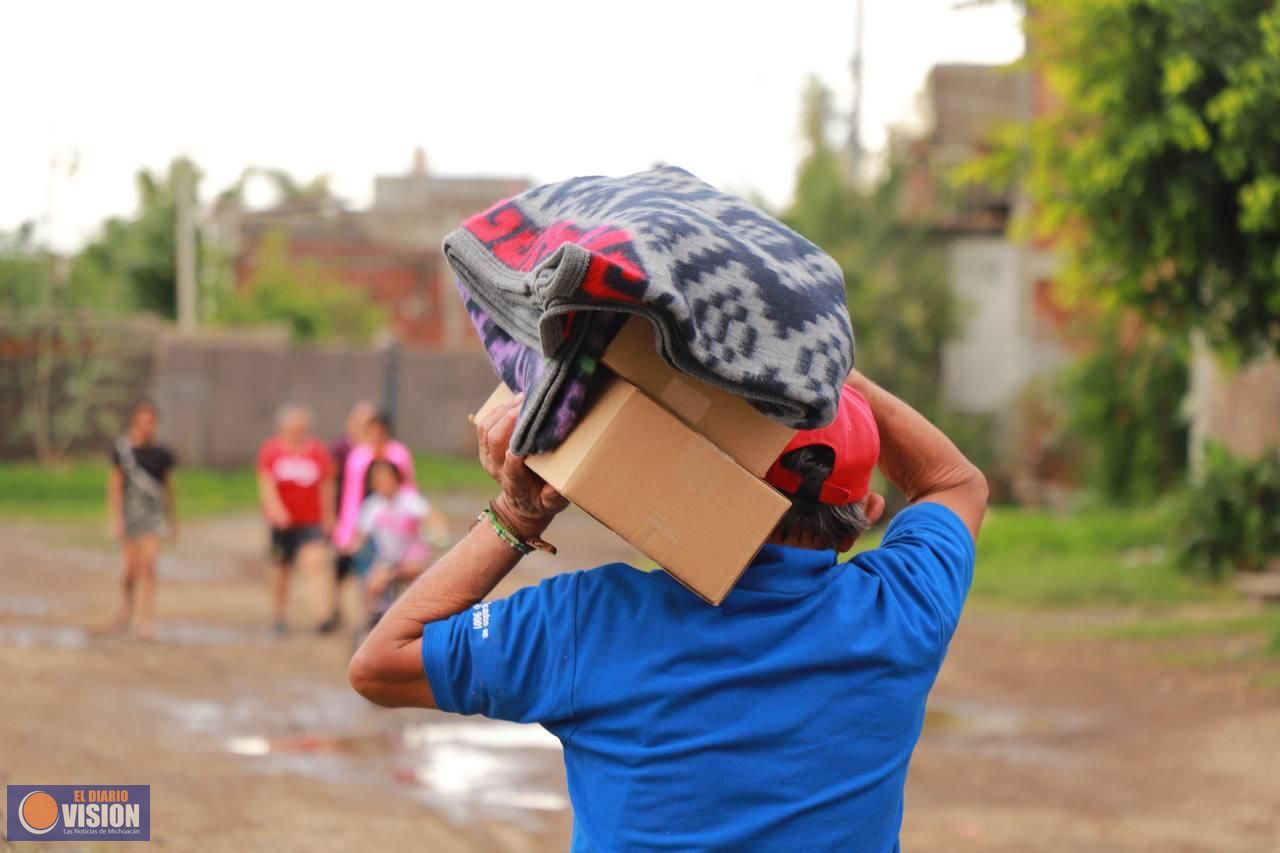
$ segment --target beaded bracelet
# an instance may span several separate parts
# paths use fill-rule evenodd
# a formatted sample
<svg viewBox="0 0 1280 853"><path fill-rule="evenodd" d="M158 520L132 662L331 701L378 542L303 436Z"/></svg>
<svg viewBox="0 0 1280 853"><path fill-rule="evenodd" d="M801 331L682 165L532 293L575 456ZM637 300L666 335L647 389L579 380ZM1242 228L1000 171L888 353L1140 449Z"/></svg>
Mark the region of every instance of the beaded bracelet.
<svg viewBox="0 0 1280 853"><path fill-rule="evenodd" d="M527 541L523 540L512 531L506 522L492 505L481 511L476 521L487 520L497 535L501 539L520 554L528 554L536 548L553 555L557 553L555 546L537 537L532 537Z"/></svg>

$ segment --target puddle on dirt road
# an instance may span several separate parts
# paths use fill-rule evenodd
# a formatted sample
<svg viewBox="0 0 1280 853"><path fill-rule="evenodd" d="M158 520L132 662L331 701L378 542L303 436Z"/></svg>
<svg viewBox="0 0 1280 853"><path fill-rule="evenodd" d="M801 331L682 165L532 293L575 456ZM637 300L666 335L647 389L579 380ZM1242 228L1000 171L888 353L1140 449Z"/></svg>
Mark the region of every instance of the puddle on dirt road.
<svg viewBox="0 0 1280 853"><path fill-rule="evenodd" d="M1075 715L1042 713L1030 714L1011 708L948 700L933 700L927 705L924 734L958 750L976 754L991 755L1016 763L1066 767L1079 762L1064 740L1085 730L1087 725L1083 718Z"/></svg>
<svg viewBox="0 0 1280 853"><path fill-rule="evenodd" d="M300 681L275 685L273 694L246 693L214 701L180 700L164 694L151 694L146 703L165 711L194 741L241 758L252 771L275 775L304 775L343 785L389 786L460 823L494 818L535 831L540 825L539 816L568 809L559 740L540 727L484 720L454 720L434 713L426 716L378 711L344 688ZM1083 729L1082 720L1064 715L1031 714L1010 708L948 700L931 701L926 717L926 736L948 747L1016 762L1068 766L1074 759L1065 738Z"/></svg>
<svg viewBox="0 0 1280 853"><path fill-rule="evenodd" d="M402 731L401 746L413 764L400 778L420 786L419 798L461 819L468 819L473 811L508 812L532 811L555 812L570 807L559 774L562 747L558 739L539 726L489 722L412 723Z"/></svg>
<svg viewBox="0 0 1280 853"><path fill-rule="evenodd" d="M96 631L85 626L32 623L0 623L0 646L11 646L21 648L45 648L78 649L99 644L138 642L138 638L128 633ZM153 643L194 646L211 645L245 645L266 646L278 640L267 628L237 628L195 623L160 622L156 624ZM0 613L17 613L34 616L47 613L47 607L42 599L11 599L0 599Z"/></svg>
<svg viewBox="0 0 1280 853"><path fill-rule="evenodd" d="M182 645L268 645L277 639L267 627L239 628L190 622L157 622L155 630L155 637L158 642Z"/></svg>
<svg viewBox="0 0 1280 853"><path fill-rule="evenodd" d="M532 828L537 826L536 813L561 811L569 807L562 776L559 741L540 727L487 721L483 722L418 722L405 724L396 729L359 734L237 735L223 739L224 751L258 761L263 771L299 773L350 785L353 781L395 783L403 792L456 821L466 823L480 817L495 817Z"/></svg>
<svg viewBox="0 0 1280 853"><path fill-rule="evenodd" d="M39 648L78 649L88 646L90 638L88 631L81 627L36 623L34 624L0 624L0 645L11 646L24 649Z"/></svg>
<svg viewBox="0 0 1280 853"><path fill-rule="evenodd" d="M533 832L542 827L540 816L568 809L560 742L542 727L485 720L453 720L443 715L391 713L375 708L346 688L299 681L274 685L271 695L243 693L215 701L179 699L165 693L151 693L137 699L168 717L182 730L184 743L201 743L242 758L250 770L272 775L303 775L343 785L388 786L461 824L483 819L496 819Z"/></svg>
<svg viewBox="0 0 1280 853"><path fill-rule="evenodd" d="M1064 716L1034 716L1012 709L974 703L935 700L930 702L926 711L924 729L927 734L944 734L975 737L1001 737L1040 736L1064 733L1078 728L1078 723Z"/></svg>
<svg viewBox="0 0 1280 853"><path fill-rule="evenodd" d="M24 616L43 616L47 614L50 608L47 600L41 597L33 596L0 595L0 613Z"/></svg>

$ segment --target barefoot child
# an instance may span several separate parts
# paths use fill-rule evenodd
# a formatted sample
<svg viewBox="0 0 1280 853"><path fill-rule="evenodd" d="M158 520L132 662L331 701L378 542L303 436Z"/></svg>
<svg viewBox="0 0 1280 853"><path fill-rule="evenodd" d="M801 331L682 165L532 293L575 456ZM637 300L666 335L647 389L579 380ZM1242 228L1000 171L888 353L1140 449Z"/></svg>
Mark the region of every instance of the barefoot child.
<svg viewBox="0 0 1280 853"><path fill-rule="evenodd" d="M442 542L447 539L447 525L442 514L432 509L426 498L411 485L405 483L400 469L390 461L379 459L370 464L367 474L367 497L360 506L355 540L350 545L352 552L358 552L370 541L372 554L366 579L366 599L371 624L376 623L395 597L394 592L419 575L427 567L431 553L421 535L422 525L426 522L432 541Z"/></svg>

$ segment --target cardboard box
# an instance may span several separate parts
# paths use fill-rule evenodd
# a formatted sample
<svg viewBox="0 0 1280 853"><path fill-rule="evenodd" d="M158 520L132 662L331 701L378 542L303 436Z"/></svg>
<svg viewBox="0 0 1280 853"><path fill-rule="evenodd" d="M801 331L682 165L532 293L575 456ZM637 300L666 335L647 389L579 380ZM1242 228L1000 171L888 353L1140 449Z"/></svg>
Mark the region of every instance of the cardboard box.
<svg viewBox="0 0 1280 853"><path fill-rule="evenodd" d="M555 450L527 458L529 467L573 502L634 546L691 590L714 605L722 601L788 509L790 501L626 381L606 373L573 432ZM513 395L501 384L482 408L477 418Z"/></svg>
<svg viewBox="0 0 1280 853"><path fill-rule="evenodd" d="M603 363L727 453L750 472L762 478L797 431L779 423L760 412L743 398L674 370L658 354L651 322L642 316L634 316L626 322L602 357Z"/></svg>

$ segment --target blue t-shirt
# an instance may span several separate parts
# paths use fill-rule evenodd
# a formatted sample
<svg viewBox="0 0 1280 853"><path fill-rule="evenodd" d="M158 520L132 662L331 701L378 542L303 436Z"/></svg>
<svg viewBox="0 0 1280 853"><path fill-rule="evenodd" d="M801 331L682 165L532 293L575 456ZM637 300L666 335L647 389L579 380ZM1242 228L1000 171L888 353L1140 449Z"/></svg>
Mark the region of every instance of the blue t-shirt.
<svg viewBox="0 0 1280 853"><path fill-rule="evenodd" d="M643 573L621 563L551 578L538 585L423 628L423 666L441 710L542 724L562 741L575 822L573 850L897 850L908 762L921 731L926 703L970 587L975 556L973 540L958 516L943 506L925 503L908 508L891 522L880 547L838 565L836 553L767 545L719 608L706 604L663 572Z"/></svg>

